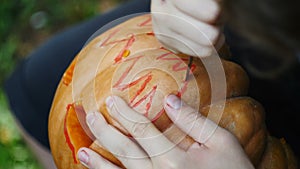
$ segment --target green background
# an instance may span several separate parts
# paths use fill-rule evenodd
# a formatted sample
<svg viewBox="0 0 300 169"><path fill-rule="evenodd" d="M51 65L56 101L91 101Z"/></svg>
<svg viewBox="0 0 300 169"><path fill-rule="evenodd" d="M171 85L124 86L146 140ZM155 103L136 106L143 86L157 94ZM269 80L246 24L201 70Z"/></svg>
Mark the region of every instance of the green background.
<svg viewBox="0 0 300 169"><path fill-rule="evenodd" d="M28 54L52 35L61 30L78 22L99 14L108 10L114 7L120 2L126 0L1 0L0 3L0 83L0 169L38 169L42 168L24 142L17 129L8 105L7 100L3 91L3 84L5 80L14 69L14 68L21 59L25 58Z"/></svg>

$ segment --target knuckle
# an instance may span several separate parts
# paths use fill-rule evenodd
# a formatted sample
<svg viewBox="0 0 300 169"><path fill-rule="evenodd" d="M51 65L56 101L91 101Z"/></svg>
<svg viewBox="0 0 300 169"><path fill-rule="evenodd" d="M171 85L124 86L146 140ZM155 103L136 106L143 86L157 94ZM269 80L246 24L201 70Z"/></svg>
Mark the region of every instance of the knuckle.
<svg viewBox="0 0 300 169"><path fill-rule="evenodd" d="M131 134L135 136L141 137L145 137L151 126L151 123L149 122L135 122L137 123L133 123L131 127Z"/></svg>
<svg viewBox="0 0 300 169"><path fill-rule="evenodd" d="M117 155L119 157L125 158L121 160L126 160L126 156L127 158L128 156L127 152L129 151L124 149L128 146L126 146L120 145L116 145L116 146L112 153L115 155ZM123 144L125 145L127 143Z"/></svg>
<svg viewBox="0 0 300 169"><path fill-rule="evenodd" d="M199 36L197 40L200 43L205 46L210 46L215 44L218 40L221 33L221 29L219 27L210 25L208 24L206 24L202 26L204 27L198 27L198 30L200 30Z"/></svg>
<svg viewBox="0 0 300 169"><path fill-rule="evenodd" d="M104 125L99 125L93 124L90 128L91 131L96 138L102 138L102 137L105 133L105 132L108 128L108 126L103 124Z"/></svg>
<svg viewBox="0 0 300 169"><path fill-rule="evenodd" d="M191 109L183 109L181 113L182 114L180 120L182 122L186 124L191 124L191 123L196 121L199 116L197 112L195 110Z"/></svg>

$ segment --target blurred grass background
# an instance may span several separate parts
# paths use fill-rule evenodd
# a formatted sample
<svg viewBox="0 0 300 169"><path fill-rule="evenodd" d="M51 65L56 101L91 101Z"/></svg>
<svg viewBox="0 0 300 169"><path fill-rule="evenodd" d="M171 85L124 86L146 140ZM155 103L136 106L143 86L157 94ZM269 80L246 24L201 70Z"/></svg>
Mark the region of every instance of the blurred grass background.
<svg viewBox="0 0 300 169"><path fill-rule="evenodd" d="M57 32L80 21L87 19L102 12L104 12L112 8L124 0L1 0L0 3L0 84L0 169L40 169L42 168L25 144L17 130L13 119L5 96L3 92L3 84L5 80L13 70L17 63L48 38Z"/></svg>

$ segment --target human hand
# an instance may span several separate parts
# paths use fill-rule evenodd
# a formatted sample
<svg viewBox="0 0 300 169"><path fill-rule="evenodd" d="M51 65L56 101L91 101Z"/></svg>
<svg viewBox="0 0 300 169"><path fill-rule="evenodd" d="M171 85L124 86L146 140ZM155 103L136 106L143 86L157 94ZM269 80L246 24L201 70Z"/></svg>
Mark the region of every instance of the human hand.
<svg viewBox="0 0 300 169"><path fill-rule="evenodd" d="M224 36L221 31L221 26L216 23L219 17L220 13L220 6L216 0L191 0L187 1L179 0L151 0L152 23L154 32L159 41L166 47L171 50L175 52L180 52L192 56L204 57L212 55L214 51L214 47L217 50L223 46L225 40Z"/></svg>
<svg viewBox="0 0 300 169"><path fill-rule="evenodd" d="M182 150L169 140L144 116L131 109L122 99L116 96L110 97L105 101L111 116L115 119L132 135L134 139L127 137L106 122L101 113L90 113L87 117L87 122L91 130L101 145L114 154L122 163L127 168L144 168L148 169L157 168L187 168L192 169L196 168L215 169L225 168L236 169L250 169L254 168L236 138L230 132L218 126L212 136L204 142L201 142L199 135L206 120L208 126L215 127L216 124L202 116L198 112L187 105L174 95L169 95L165 101L165 109L168 115L175 125L192 137L196 142L186 151ZM81 148L78 152L78 157L82 164L90 168L119 168L90 149L86 148Z"/></svg>

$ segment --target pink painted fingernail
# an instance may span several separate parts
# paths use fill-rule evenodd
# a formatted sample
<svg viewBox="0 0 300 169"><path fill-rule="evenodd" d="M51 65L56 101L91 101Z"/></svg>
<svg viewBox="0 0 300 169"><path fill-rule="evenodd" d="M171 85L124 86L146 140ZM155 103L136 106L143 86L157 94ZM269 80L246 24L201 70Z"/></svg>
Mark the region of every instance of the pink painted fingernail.
<svg viewBox="0 0 300 169"><path fill-rule="evenodd" d="M170 95L168 96L166 101L168 105L172 108L176 110L180 109L181 105L182 107L182 102L177 96L173 95Z"/></svg>
<svg viewBox="0 0 300 169"><path fill-rule="evenodd" d="M106 105L108 108L112 108L113 104L113 100L111 96L108 96L106 99Z"/></svg>
<svg viewBox="0 0 300 169"><path fill-rule="evenodd" d="M84 150L80 150L78 153L78 158L79 160L83 165L88 166L89 158L89 157L88 153Z"/></svg>

